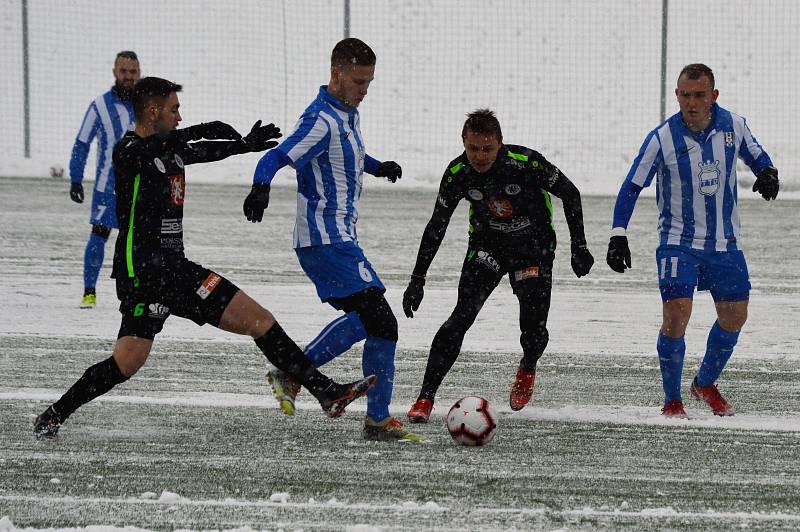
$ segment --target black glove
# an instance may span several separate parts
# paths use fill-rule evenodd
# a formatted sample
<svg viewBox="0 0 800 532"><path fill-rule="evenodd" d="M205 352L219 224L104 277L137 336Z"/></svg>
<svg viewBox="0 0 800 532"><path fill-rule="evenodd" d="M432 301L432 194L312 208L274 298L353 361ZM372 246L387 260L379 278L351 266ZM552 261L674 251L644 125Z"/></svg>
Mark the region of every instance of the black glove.
<svg viewBox="0 0 800 532"><path fill-rule="evenodd" d="M251 191L246 198L243 205L243 212L248 221L255 223L262 221L264 211L267 207L269 203L270 185L261 183L252 185Z"/></svg>
<svg viewBox="0 0 800 532"><path fill-rule="evenodd" d="M385 161L380 164L375 174L373 174L377 177L386 177L390 182L394 183L401 178L402 174L402 169L399 164L393 161Z"/></svg>
<svg viewBox="0 0 800 532"><path fill-rule="evenodd" d="M631 267L631 255L626 236L612 236L610 239L607 255L607 263L612 270L619 273L624 273L625 269Z"/></svg>
<svg viewBox="0 0 800 532"><path fill-rule="evenodd" d="M71 200L77 203L83 203L84 199L84 192L82 184L78 182L71 182L70 191L69 193Z"/></svg>
<svg viewBox="0 0 800 532"><path fill-rule="evenodd" d="M758 176L752 188L753 192L757 192L761 194L764 199L768 201L776 199L779 189L779 185L778 172L776 168L769 166L764 169Z"/></svg>
<svg viewBox="0 0 800 532"><path fill-rule="evenodd" d="M409 284L404 293L402 304L405 315L409 318L413 318L413 312L419 308L424 295L424 291L425 277L412 274Z"/></svg>
<svg viewBox="0 0 800 532"><path fill-rule="evenodd" d="M231 126L221 121L212 121L214 122L203 123L180 130L177 130L180 140L188 142L202 139L215 140L238 140L242 138L240 134Z"/></svg>
<svg viewBox="0 0 800 532"><path fill-rule="evenodd" d="M585 242L572 242L571 249L571 262L572 268L575 274L579 278L588 274L590 271L594 263L594 259L592 255L589 251Z"/></svg>
<svg viewBox="0 0 800 532"><path fill-rule="evenodd" d="M252 152L258 152L270 149L278 145L278 142L271 139L276 139L282 136L279 128L272 124L261 126L261 120L258 120L253 126L250 131L242 140Z"/></svg>

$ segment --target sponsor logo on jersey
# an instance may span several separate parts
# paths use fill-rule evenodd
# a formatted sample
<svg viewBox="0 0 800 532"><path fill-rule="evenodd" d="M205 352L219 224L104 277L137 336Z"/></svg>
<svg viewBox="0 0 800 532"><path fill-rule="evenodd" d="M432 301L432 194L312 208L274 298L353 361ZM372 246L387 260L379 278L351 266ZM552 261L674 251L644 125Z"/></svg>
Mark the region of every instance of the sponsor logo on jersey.
<svg viewBox="0 0 800 532"><path fill-rule="evenodd" d="M183 162L181 157L177 154L175 154L174 158L176 165L180 168L184 168L184 162Z"/></svg>
<svg viewBox="0 0 800 532"><path fill-rule="evenodd" d="M480 190L474 189L470 189L467 193L468 197L476 201L481 201L484 197L482 192Z"/></svg>
<svg viewBox="0 0 800 532"><path fill-rule="evenodd" d="M501 198L491 198L488 203L488 207L493 216L499 218L507 218L513 216L513 207L510 200Z"/></svg>
<svg viewBox="0 0 800 532"><path fill-rule="evenodd" d="M530 227L532 222L527 218L520 218L509 222L502 222L494 220L489 220L489 228L493 230L508 233L515 232Z"/></svg>
<svg viewBox="0 0 800 532"><path fill-rule="evenodd" d="M520 193L521 189L520 185L513 183L505 186L504 191L509 195L516 195Z"/></svg>
<svg viewBox="0 0 800 532"><path fill-rule="evenodd" d="M514 277L515 281L520 281L532 278L538 278L540 273L539 266L530 266L528 267L514 272Z"/></svg>
<svg viewBox="0 0 800 532"><path fill-rule="evenodd" d="M159 303L152 303L148 305L148 316L152 318L163 319L167 317L169 313L169 308Z"/></svg>
<svg viewBox="0 0 800 532"><path fill-rule="evenodd" d="M448 208L448 206L445 200L442 195L438 195L437 200L437 202L441 205L446 208Z"/></svg>
<svg viewBox="0 0 800 532"><path fill-rule="evenodd" d="M704 195L710 196L715 194L719 188L720 184L720 179L719 160L714 161L702 162L698 163L701 172L698 175L699 184L698 182L699 192Z"/></svg>
<svg viewBox="0 0 800 532"><path fill-rule="evenodd" d="M221 280L221 277L215 273L212 272L203 282L196 292L201 299L205 300L213 291L219 284Z"/></svg>
<svg viewBox="0 0 800 532"><path fill-rule="evenodd" d="M163 173L166 173L166 169L164 163L157 157L155 157L153 162L158 170Z"/></svg>
<svg viewBox="0 0 800 532"><path fill-rule="evenodd" d="M170 175L168 178L170 182L170 197L171 201L174 205L181 206L184 204L185 188L185 175L181 173L181 174Z"/></svg>
<svg viewBox="0 0 800 532"><path fill-rule="evenodd" d="M500 268L499 263L490 255L485 251L479 250L475 258L476 262L480 263L488 267L494 271L499 272Z"/></svg>
<svg viewBox="0 0 800 532"><path fill-rule="evenodd" d="M162 219L161 228L161 234L177 234L182 232L182 220L174 218L168 219Z"/></svg>
<svg viewBox="0 0 800 532"><path fill-rule="evenodd" d="M725 142L726 147L730 148L734 146L734 135L732 131L726 131L724 136Z"/></svg>

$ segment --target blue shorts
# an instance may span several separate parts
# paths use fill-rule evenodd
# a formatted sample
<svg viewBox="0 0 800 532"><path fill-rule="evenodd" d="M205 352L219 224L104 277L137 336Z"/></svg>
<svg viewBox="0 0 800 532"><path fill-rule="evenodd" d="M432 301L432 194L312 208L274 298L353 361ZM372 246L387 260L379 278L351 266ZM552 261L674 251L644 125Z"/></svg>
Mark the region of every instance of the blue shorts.
<svg viewBox="0 0 800 532"><path fill-rule="evenodd" d="M320 301L330 303L334 308L340 309L333 300L346 297L371 287L376 287L385 292L384 285L358 245L351 241L339 243L301 248L295 249L302 269L315 285Z"/></svg>
<svg viewBox="0 0 800 532"><path fill-rule="evenodd" d="M90 220L91 225L102 225L111 228L117 229L116 204L116 200L115 193L111 192L102 192L95 190L93 193Z"/></svg>
<svg viewBox="0 0 800 532"><path fill-rule="evenodd" d="M659 278L659 287L663 302L679 298L692 298L695 287L700 291L709 290L715 301L739 301L748 300L751 286L746 261L741 250L722 252L698 250L682 246L670 245L660 245L656 251L657 266Z"/></svg>

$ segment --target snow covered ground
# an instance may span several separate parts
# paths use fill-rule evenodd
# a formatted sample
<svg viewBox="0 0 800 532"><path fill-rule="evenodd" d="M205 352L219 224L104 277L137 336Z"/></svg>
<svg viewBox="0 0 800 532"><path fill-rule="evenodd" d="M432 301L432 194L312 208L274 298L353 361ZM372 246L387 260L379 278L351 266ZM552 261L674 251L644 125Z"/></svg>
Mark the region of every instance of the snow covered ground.
<svg viewBox="0 0 800 532"><path fill-rule="evenodd" d="M306 393L299 397L299 415L287 419L276 408L264 378L266 363L251 341L173 317L168 321L146 366L132 380L75 413L55 442L34 442L31 419L93 363L108 356L120 322L108 267L100 276L98 309L79 311L83 247L88 233L88 206L70 203L63 180L0 179L0 295L0 531L30 528L227 529L340 530L655 529L798 529L800 522L800 349L798 345L800 262L794 229L799 202L790 200L768 204L743 191L741 205L745 243L753 284L749 322L719 387L739 409L735 418L716 418L687 396L690 421L666 421L659 414L661 392L654 346L661 315L654 266L656 208L648 198L641 199L630 231L635 269L617 276L603 264L613 199L593 196L584 200L588 240L598 262L588 278L576 279L569 268L566 227L556 201L557 227L562 242L556 265L549 348L540 363L533 403L517 414L507 408L507 397L519 355L516 301L506 282L492 296L465 341L464 351L440 390L431 424L419 428L430 440L422 445L367 443L359 437L365 402L356 402L340 420L327 419ZM291 188L276 188L264 224L249 224L240 213L247 187L193 184L190 168L186 224L187 253L191 258L220 271L273 311L292 337L303 345L337 313L319 303L290 249L295 197ZM434 197L431 191L394 190L366 183L359 232L365 251L388 286L388 298L396 313ZM452 308L465 241L466 211L461 206L432 268L422 307L413 321L401 316L394 412L402 416L417 394L432 336ZM482 394L495 404L501 415L497 437L486 449L456 447L444 429L444 413L457 398L470 394ZM714 312L709 296L699 296L689 331L684 390L699 362ZM331 375L344 379L360 374L359 349L325 367ZM227 162L210 165L223 173Z"/></svg>

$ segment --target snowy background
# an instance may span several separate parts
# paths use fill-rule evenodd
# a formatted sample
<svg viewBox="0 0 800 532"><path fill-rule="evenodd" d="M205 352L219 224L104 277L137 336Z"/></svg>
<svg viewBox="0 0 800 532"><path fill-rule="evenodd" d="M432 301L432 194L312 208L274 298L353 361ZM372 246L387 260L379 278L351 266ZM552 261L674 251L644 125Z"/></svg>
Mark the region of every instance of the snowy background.
<svg viewBox="0 0 800 532"><path fill-rule="evenodd" d="M734 418L716 418L687 396L688 421L666 421L659 414L661 390L654 344L661 317L654 261L656 213L652 197L640 199L629 232L635 268L616 275L603 264L613 199L587 195L584 200L587 240L598 262L588 278L576 279L570 270L562 208L555 202L559 238L548 350L541 362L533 402L518 414L507 409L508 392L520 356L516 300L505 282L498 287L465 340L463 353L440 390L431 424L417 428L431 440L422 446L364 443L359 433L366 404L354 403L342 419L329 421L305 393L295 418L280 415L264 379L266 365L251 341L175 318L169 319L148 363L134 379L74 414L56 442L35 443L30 422L90 365L109 355L120 322L107 253L95 311L80 311L83 250L88 233L88 205L69 202L66 182L42 178L53 164L67 165L71 144L88 102L110 85L113 54L124 48L138 51L144 72L185 83L182 99L185 124L223 118L242 130L261 117L288 129L328 75L329 48L343 35L341 1L111 2L29 0L32 98L32 160L22 158L22 83L20 1L0 0L0 295L0 530L82 528L332 530L716 529L795 530L800 526L800 257L796 226L800 192L798 73L800 3L789 0L670 2L667 114L677 111L671 92L678 71L686 62L705 61L716 71L721 104L744 115L781 170L783 201L767 203L745 189L740 194L744 244L753 283L749 322L719 386L739 411ZM377 157L397 159L406 171L398 187L367 178L358 230L364 249L387 286L387 297L400 321L394 413L402 416L417 395L432 337L452 309L466 238L466 208L460 207L430 272L425 299L415 320L403 318L400 302L443 166L461 151L459 134L465 113L483 105L497 109L508 141L536 147L577 182L584 194L614 194L645 134L659 122L660 1L434 2L352 0L352 33L370 43L378 54L377 77L361 110L368 150ZM291 336L304 345L337 313L318 302L290 247L295 201L290 174L278 181L263 225L248 224L240 213L257 155L190 169L186 213L187 254L229 277L273 312ZM501 413L499 435L484 449L460 449L444 431L444 415L452 402L467 394L485 395ZM684 391L699 362L715 311L708 295L697 296L687 339ZM341 380L360 374L359 349L325 368Z"/></svg>
<svg viewBox="0 0 800 532"><path fill-rule="evenodd" d="M647 133L660 122L661 1L467 1L351 0L351 34L367 41L378 55L376 78L362 107L362 127L370 154L382 159L395 158L405 167L404 187L435 187L447 163L461 152L460 131L466 113L484 105L496 109L508 142L532 146L558 165L586 193L615 193ZM0 175L46 175L51 164L67 165L73 139L89 101L110 86L113 57L118 50L133 49L140 55L143 74L170 78L185 85L182 110L186 125L220 118L245 131L258 117L274 122L288 131L328 76L330 48L343 36L343 2L330 0L225 2L198 0L120 2L29 0L32 162L23 160L21 8L19 0L0 0L0 154ZM800 78L800 2L789 0L708 0L700 6L690 0L671 0L668 22L667 116L678 110L673 91L679 68L690 62L706 62L715 71L722 105L745 116L781 172L784 189L800 191L800 101L795 94ZM195 179L243 183L250 181L257 155L229 163L224 169L201 169ZM740 173L744 183L753 181L748 171Z"/></svg>

